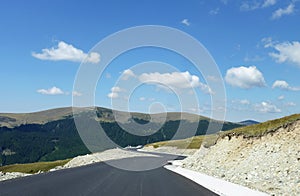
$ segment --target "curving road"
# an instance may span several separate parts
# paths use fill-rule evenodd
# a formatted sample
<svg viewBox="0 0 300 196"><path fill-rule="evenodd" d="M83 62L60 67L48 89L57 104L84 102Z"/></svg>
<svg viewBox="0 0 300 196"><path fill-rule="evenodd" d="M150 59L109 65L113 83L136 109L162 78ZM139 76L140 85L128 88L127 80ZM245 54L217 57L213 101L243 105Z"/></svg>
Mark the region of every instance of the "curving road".
<svg viewBox="0 0 300 196"><path fill-rule="evenodd" d="M204 195L216 195L216 194L199 185L188 179L161 167L152 170L144 171L130 171L118 169L109 165L129 164L132 166L151 164L159 158L150 158L140 157L138 158L134 158L111 161L110 164L102 163L98 163L81 167L62 170L30 176L22 178L0 182L0 196L19 196L25 195L32 196L48 196L46 195L65 196L87 195L96 196L172 196L191 196L195 195L199 196ZM163 161L174 157L165 155Z"/></svg>

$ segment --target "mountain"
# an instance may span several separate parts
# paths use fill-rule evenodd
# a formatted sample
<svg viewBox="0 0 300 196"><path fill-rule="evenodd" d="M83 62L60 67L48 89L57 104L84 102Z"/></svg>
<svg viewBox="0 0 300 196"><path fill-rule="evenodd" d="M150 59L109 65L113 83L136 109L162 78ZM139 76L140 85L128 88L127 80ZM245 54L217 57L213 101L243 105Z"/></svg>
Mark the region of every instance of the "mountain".
<svg viewBox="0 0 300 196"><path fill-rule="evenodd" d="M251 125L259 124L261 122L259 122L252 120L247 120L239 122L239 124L246 126Z"/></svg>
<svg viewBox="0 0 300 196"><path fill-rule="evenodd" d="M67 107L31 113L16 114L6 113L0 114L0 164L4 165L16 163L25 163L41 161L51 161L61 159L71 158L80 155L91 153L81 140L74 121L74 117L81 120L80 126L87 128L86 132L93 131L92 125L100 124L106 135L115 143L122 147L142 145L155 142L169 140L173 138L182 139L195 135L202 135L206 133L209 123L214 127L222 122L210 119L209 118L193 114L172 112L172 113L150 115L141 113L130 113L103 108L75 108ZM222 129L223 131L243 126L240 124L228 122L224 122ZM128 127L137 134L125 131L124 128ZM178 127L182 127L184 131L177 133ZM114 114L118 114L118 122L114 119ZM92 140L101 140L102 138L93 137ZM210 133L221 131L219 130L210 130ZM156 120L156 122L150 122L151 118ZM194 129L196 134L190 132ZM165 123L158 123L161 121Z"/></svg>

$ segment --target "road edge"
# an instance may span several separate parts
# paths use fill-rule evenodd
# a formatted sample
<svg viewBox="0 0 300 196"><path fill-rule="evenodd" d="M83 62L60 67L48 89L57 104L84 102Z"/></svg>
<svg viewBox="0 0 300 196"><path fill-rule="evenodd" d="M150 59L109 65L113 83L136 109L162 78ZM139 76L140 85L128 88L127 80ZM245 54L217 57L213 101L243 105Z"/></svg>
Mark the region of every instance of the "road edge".
<svg viewBox="0 0 300 196"><path fill-rule="evenodd" d="M210 190L222 196L238 196L242 195L261 196L269 196L267 195L269 194L258 191L236 184L220 179L210 176L191 170L174 165L165 165L164 168L183 176Z"/></svg>

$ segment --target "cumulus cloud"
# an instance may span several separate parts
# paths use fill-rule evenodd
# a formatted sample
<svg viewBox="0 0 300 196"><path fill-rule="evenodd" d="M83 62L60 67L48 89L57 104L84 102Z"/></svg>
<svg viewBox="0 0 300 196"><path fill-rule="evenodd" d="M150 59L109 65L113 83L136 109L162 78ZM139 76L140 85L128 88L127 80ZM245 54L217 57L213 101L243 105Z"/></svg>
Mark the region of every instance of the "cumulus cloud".
<svg viewBox="0 0 300 196"><path fill-rule="evenodd" d="M83 60L86 62L92 63L96 63L100 62L100 54L93 52L89 54L84 53L83 51L74 47L73 45L60 41L56 47L42 49L41 53L32 52L32 56L41 60L46 60L59 61L63 60L77 62L82 62Z"/></svg>
<svg viewBox="0 0 300 196"><path fill-rule="evenodd" d="M188 19L184 19L180 22L186 26L190 26L190 23Z"/></svg>
<svg viewBox="0 0 300 196"><path fill-rule="evenodd" d="M54 86L54 87L47 89L38 89L37 92L44 95L60 95L65 93L61 90L61 89Z"/></svg>
<svg viewBox="0 0 300 196"><path fill-rule="evenodd" d="M273 83L272 88L278 88L283 90L294 91L300 91L300 87L291 87L286 81L282 80L277 80Z"/></svg>
<svg viewBox="0 0 300 196"><path fill-rule="evenodd" d="M272 48L276 50L278 52L273 52L268 54L276 60L276 62L281 63L289 62L297 65L300 66L300 42L296 41L290 42L277 43L277 44L271 41L267 42L265 42L265 47L268 48Z"/></svg>
<svg viewBox="0 0 300 196"><path fill-rule="evenodd" d="M124 91L124 90L117 86L115 86L111 88L111 92L107 95L109 98L118 98L119 97L119 93L123 91Z"/></svg>
<svg viewBox="0 0 300 196"><path fill-rule="evenodd" d="M229 84L236 87L247 89L255 87L262 87L266 86L266 84L262 73L254 66L246 67L243 66L239 67L234 67L226 71L225 81Z"/></svg>
<svg viewBox="0 0 300 196"><path fill-rule="evenodd" d="M162 73L157 72L151 73L144 73L137 77L143 83L153 83L158 85L161 87L162 85L166 87L171 88L174 90L179 90L194 88L200 88L203 92L208 93L213 93L211 89L207 85L200 82L199 77L195 75L191 75L187 70L186 72L182 72Z"/></svg>
<svg viewBox="0 0 300 196"><path fill-rule="evenodd" d="M145 101L147 99L144 97L140 97L139 100L141 101Z"/></svg>
<svg viewBox="0 0 300 196"><path fill-rule="evenodd" d="M279 113L282 111L278 108L277 107L277 106L269 102L262 102L260 103L255 105L255 109L257 112L266 113Z"/></svg>
<svg viewBox="0 0 300 196"><path fill-rule="evenodd" d="M121 76L122 81L123 80L127 80L131 77L136 77L133 71L129 69L125 69L127 70L124 70Z"/></svg>
<svg viewBox="0 0 300 196"><path fill-rule="evenodd" d="M295 9L294 10L295 6L292 2L291 4L290 4L285 8L280 8L273 12L272 17L270 18L274 19L278 19L285 15L289 15L293 13L294 13Z"/></svg>
<svg viewBox="0 0 300 196"><path fill-rule="evenodd" d="M190 74L188 71L184 72L161 73L157 72L147 73L143 73L139 75L136 75L132 70L128 69L124 71L123 72L121 78L123 80L127 80L130 78L134 78L138 79L141 83L151 83L157 85L159 88L168 89L170 88L174 90L181 90L193 88L198 88L204 92L207 93L213 94L213 92L209 87L209 86L201 82L198 76Z"/></svg>

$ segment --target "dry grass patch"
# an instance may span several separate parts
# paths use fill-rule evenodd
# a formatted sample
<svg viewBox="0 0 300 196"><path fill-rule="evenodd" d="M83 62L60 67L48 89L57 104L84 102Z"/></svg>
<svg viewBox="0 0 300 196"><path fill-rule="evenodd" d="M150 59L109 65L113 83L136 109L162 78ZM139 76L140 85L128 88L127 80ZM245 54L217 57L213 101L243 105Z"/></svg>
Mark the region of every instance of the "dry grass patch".
<svg viewBox="0 0 300 196"><path fill-rule="evenodd" d="M18 164L8 165L0 167L0 171L5 172L18 172L32 174L36 173L40 171L41 171L45 172L58 166L62 166L69 162L72 159L68 159L64 160L60 160L49 162L41 162L22 164Z"/></svg>
<svg viewBox="0 0 300 196"><path fill-rule="evenodd" d="M147 144L146 147L150 147L151 146L155 148L162 147L175 147L179 149L199 149L202 144L206 147L208 147L212 145L214 145L218 138L219 137L218 134L213 134L209 135L195 136L190 138L178 140L174 140L159 142L154 143L150 144Z"/></svg>
<svg viewBox="0 0 300 196"><path fill-rule="evenodd" d="M259 137L264 135L268 133L276 131L277 129L281 127L285 127L294 122L298 120L300 120L300 114L296 114L289 116L278 119L267 121L263 123L247 126L234 129L222 133L221 136L222 137L233 135L237 135L235 136L241 135L245 137Z"/></svg>

